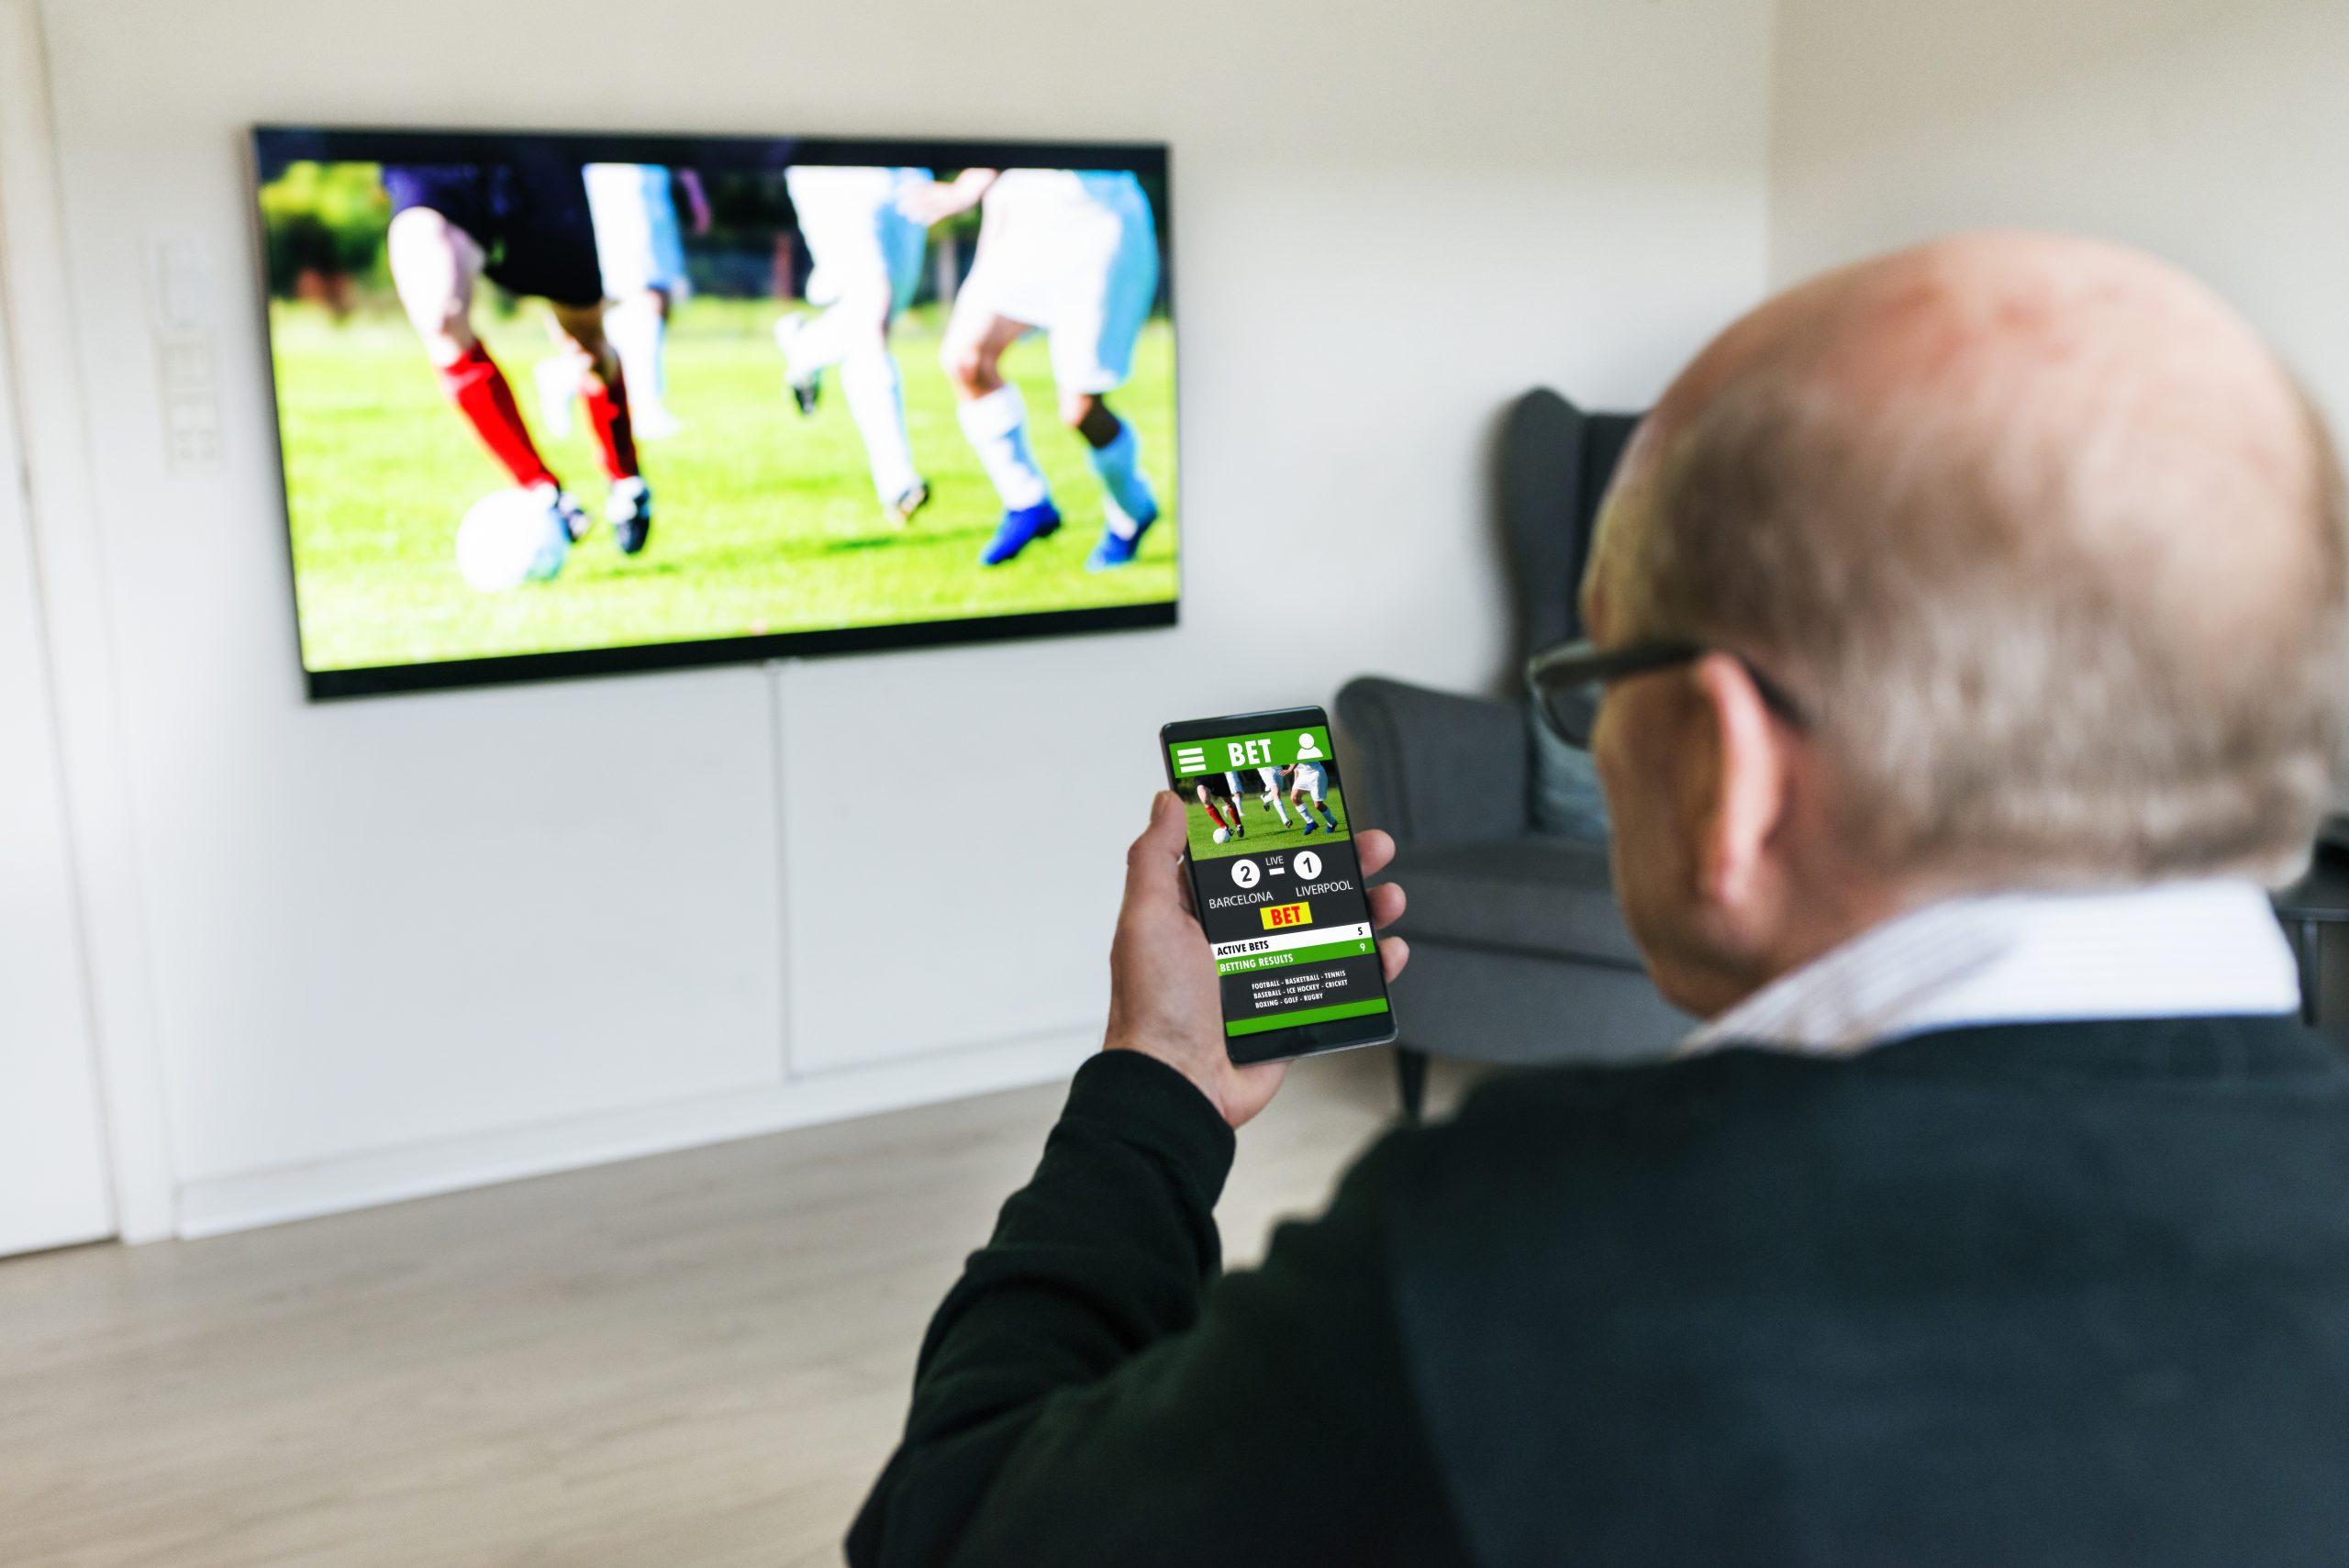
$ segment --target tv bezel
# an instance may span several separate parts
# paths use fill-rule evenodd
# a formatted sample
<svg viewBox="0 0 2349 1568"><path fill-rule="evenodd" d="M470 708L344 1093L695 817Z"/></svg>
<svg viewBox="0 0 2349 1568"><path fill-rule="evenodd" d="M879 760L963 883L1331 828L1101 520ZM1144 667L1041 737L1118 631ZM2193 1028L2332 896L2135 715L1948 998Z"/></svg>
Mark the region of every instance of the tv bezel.
<svg viewBox="0 0 2349 1568"><path fill-rule="evenodd" d="M1170 324L1175 322L1171 150L1167 143L937 138L825 138L738 132L596 132L562 129L453 129L261 123L245 135L247 210L262 326L260 334L295 658L310 701L919 648L1025 639L1176 626L1183 592L1183 559L1178 543L1174 597L1141 603L474 657L407 663L312 670L302 644L300 603L267 276L267 237L259 197L268 171L289 161L469 161L493 155L501 143L526 137L568 144L583 161L650 162L710 168L778 168L796 162L890 166L1115 169L1154 177L1166 195L1157 218L1164 253L1161 286ZM1181 494L1181 356L1178 340L1173 381L1178 435L1168 461Z"/></svg>

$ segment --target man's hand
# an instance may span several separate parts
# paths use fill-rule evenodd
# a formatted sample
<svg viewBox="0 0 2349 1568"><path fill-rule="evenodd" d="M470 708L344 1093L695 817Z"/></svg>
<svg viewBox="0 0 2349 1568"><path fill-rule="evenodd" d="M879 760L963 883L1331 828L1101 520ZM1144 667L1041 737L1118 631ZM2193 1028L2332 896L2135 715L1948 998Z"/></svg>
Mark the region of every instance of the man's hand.
<svg viewBox="0 0 2349 1568"><path fill-rule="evenodd" d="M1208 942L1192 910L1182 862L1186 844L1185 811L1179 796L1163 790L1153 798L1150 825L1129 851L1125 894L1111 953L1112 990L1106 1049L1141 1051L1174 1066L1205 1093L1230 1126L1238 1129L1264 1108L1283 1081L1286 1062L1236 1067L1230 1062L1223 1028L1219 985ZM1379 830L1356 833L1354 848L1364 881L1392 860L1393 840ZM1374 926L1383 929L1401 916L1407 901L1400 886L1387 884L1368 890ZM1384 973L1390 984L1408 962L1408 946L1400 937L1386 937L1377 942Z"/></svg>

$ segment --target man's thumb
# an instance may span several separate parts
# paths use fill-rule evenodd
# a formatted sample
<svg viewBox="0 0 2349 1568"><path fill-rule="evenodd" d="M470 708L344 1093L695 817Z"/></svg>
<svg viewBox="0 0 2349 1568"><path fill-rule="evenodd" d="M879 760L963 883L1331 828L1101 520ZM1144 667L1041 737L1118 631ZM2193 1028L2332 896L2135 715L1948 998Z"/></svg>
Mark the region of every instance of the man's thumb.
<svg viewBox="0 0 2349 1568"><path fill-rule="evenodd" d="M1179 895L1180 879L1177 862L1186 840L1185 811L1179 795L1162 790L1153 796L1148 826L1130 849L1128 860L1128 889L1130 896L1137 892Z"/></svg>
<svg viewBox="0 0 2349 1568"><path fill-rule="evenodd" d="M1186 810L1181 796L1170 790L1160 790L1153 795L1148 825L1140 841L1150 844L1163 857L1177 856L1184 851L1186 839Z"/></svg>

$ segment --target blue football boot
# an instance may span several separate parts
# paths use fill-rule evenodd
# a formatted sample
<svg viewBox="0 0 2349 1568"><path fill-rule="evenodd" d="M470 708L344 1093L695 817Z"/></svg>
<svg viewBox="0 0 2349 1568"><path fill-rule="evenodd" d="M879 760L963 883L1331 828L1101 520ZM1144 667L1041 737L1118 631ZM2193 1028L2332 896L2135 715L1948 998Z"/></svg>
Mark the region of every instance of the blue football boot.
<svg viewBox="0 0 2349 1568"><path fill-rule="evenodd" d="M1120 536L1113 523L1105 527L1103 534L1085 562L1085 569L1091 573L1113 570L1130 563L1135 558L1143 536L1159 517L1153 509L1148 516L1135 521L1130 535Z"/></svg>
<svg viewBox="0 0 2349 1568"><path fill-rule="evenodd" d="M1062 517L1049 499L1036 505L1006 513L996 534L980 554L981 565L993 567L1010 561L1030 544L1055 533L1062 525Z"/></svg>

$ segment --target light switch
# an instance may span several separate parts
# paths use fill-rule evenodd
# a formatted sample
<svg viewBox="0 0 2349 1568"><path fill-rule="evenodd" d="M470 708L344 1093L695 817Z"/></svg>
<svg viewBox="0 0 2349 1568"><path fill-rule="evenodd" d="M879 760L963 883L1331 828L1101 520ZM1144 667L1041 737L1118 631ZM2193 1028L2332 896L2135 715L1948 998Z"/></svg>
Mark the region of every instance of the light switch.
<svg viewBox="0 0 2349 1568"><path fill-rule="evenodd" d="M201 246L192 236L154 236L148 242L150 314L156 351L166 461L171 471L184 475L217 470L223 452L222 414L218 398L217 369L211 319L213 306L208 267Z"/></svg>
<svg viewBox="0 0 2349 1568"><path fill-rule="evenodd" d="M166 330L187 331L206 329L210 325L211 306L209 275L201 247L192 236L161 236L150 240L150 261L157 327Z"/></svg>

